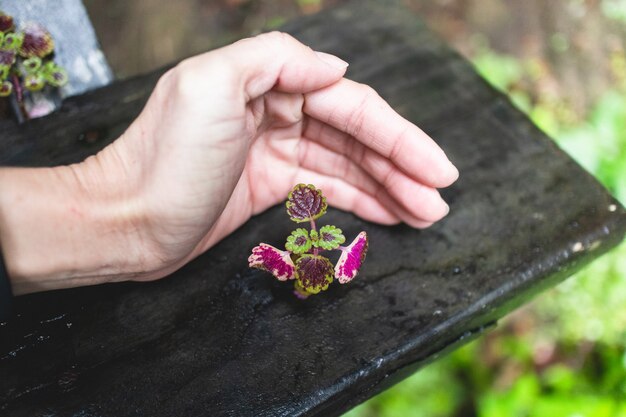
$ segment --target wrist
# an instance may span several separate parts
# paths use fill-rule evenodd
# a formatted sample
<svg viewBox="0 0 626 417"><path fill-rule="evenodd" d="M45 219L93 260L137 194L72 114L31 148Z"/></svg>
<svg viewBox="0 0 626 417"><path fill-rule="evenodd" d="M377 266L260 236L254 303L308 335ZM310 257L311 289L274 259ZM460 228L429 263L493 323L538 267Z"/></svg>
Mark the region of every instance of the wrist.
<svg viewBox="0 0 626 417"><path fill-rule="evenodd" d="M142 256L141 239L136 226L141 222L142 213L123 195L110 193L91 161L80 164L54 168L10 168L0 169L0 245L15 295L39 291L125 280L143 272L145 261Z"/></svg>

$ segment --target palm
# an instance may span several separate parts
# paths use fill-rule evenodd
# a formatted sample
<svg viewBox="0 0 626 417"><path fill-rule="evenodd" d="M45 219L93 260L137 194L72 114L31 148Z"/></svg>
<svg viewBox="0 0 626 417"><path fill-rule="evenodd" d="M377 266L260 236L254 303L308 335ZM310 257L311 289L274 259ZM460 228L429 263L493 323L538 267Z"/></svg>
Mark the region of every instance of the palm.
<svg viewBox="0 0 626 417"><path fill-rule="evenodd" d="M272 93L250 103L247 112L247 126L254 126L248 137L253 137L242 174L222 214L198 247L199 254L230 233L254 215L285 200L289 191L296 183L312 183L323 190L331 205L354 213L367 220L385 224L393 224L404 221L416 227L426 227L441 216L441 210L429 208L429 198L439 198L436 190L418 183L406 176L393 162L367 147L350 135L340 131L324 121L302 112L304 95ZM423 204L410 204L406 192L425 199Z"/></svg>
<svg viewBox="0 0 626 417"><path fill-rule="evenodd" d="M251 40L245 40L215 52L193 58L170 72L159 84L129 139L133 145L124 154L145 156L140 178L149 178L153 186L146 191L150 214L149 238L166 263L180 265L210 248L253 216L285 200L290 189L297 183L312 183L323 190L330 205L353 213L367 220L387 224L403 221L414 227L426 227L446 215L447 207L435 188L448 185L456 179L454 168L436 144L415 126L396 113L371 88L342 78L346 70L329 65L291 38L271 34ZM144 137L154 138L151 154L146 153ZM291 57L281 65L267 60L274 56ZM217 74L217 78L205 77L206 73Z"/></svg>

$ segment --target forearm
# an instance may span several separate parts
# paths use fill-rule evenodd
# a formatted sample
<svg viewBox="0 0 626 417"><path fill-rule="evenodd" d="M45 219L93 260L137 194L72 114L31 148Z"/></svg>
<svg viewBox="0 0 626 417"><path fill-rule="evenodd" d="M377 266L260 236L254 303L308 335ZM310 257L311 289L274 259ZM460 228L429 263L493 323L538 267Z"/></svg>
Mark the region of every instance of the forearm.
<svg viewBox="0 0 626 417"><path fill-rule="evenodd" d="M123 280L142 273L140 265L145 265L136 226L139 216L125 198L111 194L89 191L91 184L76 174L76 166L51 168L0 168L0 247L5 260L13 291L16 295L40 291Z"/></svg>

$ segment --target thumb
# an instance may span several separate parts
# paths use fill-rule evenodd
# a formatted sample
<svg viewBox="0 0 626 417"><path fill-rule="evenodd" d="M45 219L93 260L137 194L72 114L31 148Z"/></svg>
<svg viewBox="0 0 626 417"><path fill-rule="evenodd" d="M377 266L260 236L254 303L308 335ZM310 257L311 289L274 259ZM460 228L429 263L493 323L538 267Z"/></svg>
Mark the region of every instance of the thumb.
<svg viewBox="0 0 626 417"><path fill-rule="evenodd" d="M280 32L272 32L245 39L215 51L229 64L229 70L240 77L239 81L248 100L256 98L271 90L292 93L306 93L326 87L340 80L347 70L348 64L336 56L321 52L317 52L306 46L288 34Z"/></svg>

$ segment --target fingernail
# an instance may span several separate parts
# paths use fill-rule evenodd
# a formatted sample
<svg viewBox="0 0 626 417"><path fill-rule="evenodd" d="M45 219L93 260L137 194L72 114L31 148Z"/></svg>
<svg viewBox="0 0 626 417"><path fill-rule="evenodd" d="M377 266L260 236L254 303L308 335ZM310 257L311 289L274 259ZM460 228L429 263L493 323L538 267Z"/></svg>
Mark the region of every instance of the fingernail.
<svg viewBox="0 0 626 417"><path fill-rule="evenodd" d="M316 51L317 56L323 61L328 64L338 69L346 69L349 65L348 63L337 57L337 56L322 52Z"/></svg>
<svg viewBox="0 0 626 417"><path fill-rule="evenodd" d="M445 212L444 216L447 216L449 214L450 210L450 208L448 204L447 203L443 203L445 204Z"/></svg>
<svg viewBox="0 0 626 417"><path fill-rule="evenodd" d="M451 167L450 171L451 173L451 177L453 178L452 182L456 181L459 178L460 174L457 168L451 163L450 162Z"/></svg>

